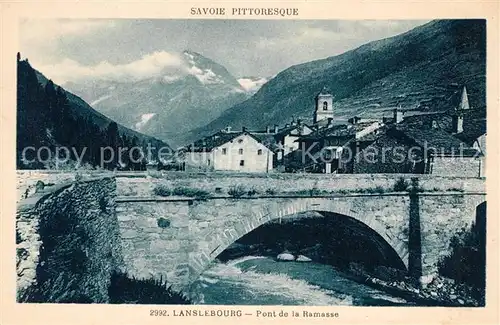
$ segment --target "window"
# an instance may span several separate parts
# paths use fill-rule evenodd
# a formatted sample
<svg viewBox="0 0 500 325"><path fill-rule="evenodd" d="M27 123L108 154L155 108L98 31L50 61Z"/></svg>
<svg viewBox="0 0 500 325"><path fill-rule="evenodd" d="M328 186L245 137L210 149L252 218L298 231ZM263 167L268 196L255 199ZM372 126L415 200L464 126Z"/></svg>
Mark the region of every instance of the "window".
<svg viewBox="0 0 500 325"><path fill-rule="evenodd" d="M244 166L244 160L240 160L240 166Z"/></svg>
<svg viewBox="0 0 500 325"><path fill-rule="evenodd" d="M222 148L222 154L225 155L227 154L227 149L226 148Z"/></svg>
<svg viewBox="0 0 500 325"><path fill-rule="evenodd" d="M328 104L325 100L323 103L323 110L328 110Z"/></svg>
<svg viewBox="0 0 500 325"><path fill-rule="evenodd" d="M257 153L258 155L262 155L262 149L258 149Z"/></svg>
<svg viewBox="0 0 500 325"><path fill-rule="evenodd" d="M243 154L243 150L241 147L239 150L239 154L242 155Z"/></svg>
<svg viewBox="0 0 500 325"><path fill-rule="evenodd" d="M238 143L242 143L243 141L243 139L239 139L238 142Z"/></svg>
<svg viewBox="0 0 500 325"><path fill-rule="evenodd" d="M211 160L209 158L207 162L208 166L212 165L211 164Z"/></svg>

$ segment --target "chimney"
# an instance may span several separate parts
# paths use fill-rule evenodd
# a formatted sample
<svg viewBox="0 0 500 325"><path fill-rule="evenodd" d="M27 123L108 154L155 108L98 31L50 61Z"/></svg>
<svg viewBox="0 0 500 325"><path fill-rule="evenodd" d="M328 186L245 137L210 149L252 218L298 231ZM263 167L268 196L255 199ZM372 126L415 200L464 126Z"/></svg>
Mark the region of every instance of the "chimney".
<svg viewBox="0 0 500 325"><path fill-rule="evenodd" d="M267 134L271 133L270 130L271 132L271 127L269 125L267 126L266 127L266 133L269 133Z"/></svg>
<svg viewBox="0 0 500 325"><path fill-rule="evenodd" d="M277 134L279 130L279 127L276 123L274 126L274 133Z"/></svg>
<svg viewBox="0 0 500 325"><path fill-rule="evenodd" d="M436 120L432 120L432 128L434 129L438 129L438 124Z"/></svg>
<svg viewBox="0 0 500 325"><path fill-rule="evenodd" d="M455 114L454 116L453 114L452 121L453 133L459 133L463 132L463 115L461 114Z"/></svg>
<svg viewBox="0 0 500 325"><path fill-rule="evenodd" d="M227 133L230 133L231 131L231 126L227 126L225 129L226 134Z"/></svg>
<svg viewBox="0 0 500 325"><path fill-rule="evenodd" d="M291 125L287 123L285 126L285 127L289 127Z"/></svg>
<svg viewBox="0 0 500 325"><path fill-rule="evenodd" d="M246 132L247 130L247 129L244 125L242 128L242 132Z"/></svg>
<svg viewBox="0 0 500 325"><path fill-rule="evenodd" d="M299 125L300 126L302 122L301 119L297 119L297 125Z"/></svg>
<svg viewBox="0 0 500 325"><path fill-rule="evenodd" d="M394 109L394 123L399 123L403 121L403 116L404 114L402 110L401 111L401 106L398 106L398 107Z"/></svg>
<svg viewBox="0 0 500 325"><path fill-rule="evenodd" d="M358 116L355 116L351 118L347 121L354 125L358 123L360 119Z"/></svg>

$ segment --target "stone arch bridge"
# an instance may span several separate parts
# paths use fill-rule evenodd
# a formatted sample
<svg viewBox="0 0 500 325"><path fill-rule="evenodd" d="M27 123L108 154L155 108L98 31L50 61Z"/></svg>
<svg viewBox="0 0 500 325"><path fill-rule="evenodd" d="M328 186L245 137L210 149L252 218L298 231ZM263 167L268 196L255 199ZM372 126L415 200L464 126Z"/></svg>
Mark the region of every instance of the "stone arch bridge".
<svg viewBox="0 0 500 325"><path fill-rule="evenodd" d="M475 221L477 207L485 201L484 179L474 178L450 178L419 175L420 192L416 195L393 191L394 185L401 175L308 175L264 176L246 175L170 173L159 177L147 177L135 174L117 174L116 213L119 225L124 268L131 275L143 278L167 278L176 289L182 290L191 284L221 252L239 238L266 223L275 220L280 221L305 211L318 211L326 217L333 214L367 229L367 233L384 249L397 256L409 274L417 277L436 273L439 259L449 253L449 244L452 236ZM205 190L203 197L177 195L164 197L155 195L155 188L171 189L176 188L192 193ZM236 196L234 190L240 188L250 189L252 195ZM403 175L408 181L412 175Z"/></svg>

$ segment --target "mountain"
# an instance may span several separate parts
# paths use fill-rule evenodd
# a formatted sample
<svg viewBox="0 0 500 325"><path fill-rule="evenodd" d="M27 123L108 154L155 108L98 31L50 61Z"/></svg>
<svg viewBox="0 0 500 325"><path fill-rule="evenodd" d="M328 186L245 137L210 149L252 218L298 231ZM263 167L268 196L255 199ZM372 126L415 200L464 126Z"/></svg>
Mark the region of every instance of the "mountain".
<svg viewBox="0 0 500 325"><path fill-rule="evenodd" d="M107 82L99 81L92 81L76 83L67 83L66 87L81 96L97 110L116 121L143 133L164 139L174 146L183 143L183 134L203 125L216 118L227 109L251 96L230 73L221 65L193 51L184 51L181 55L184 68L182 74L166 71L160 75L138 81Z"/></svg>
<svg viewBox="0 0 500 325"><path fill-rule="evenodd" d="M72 151L74 147L78 154L83 154L82 162L94 166L101 165L101 149L109 146L114 148L118 159L117 147L138 147L145 148L149 145L156 148L170 148L165 142L150 136L145 135L120 125L92 108L82 99L58 86L32 67L27 60L21 60L18 53L17 70L17 165L19 169L43 168L51 167L54 162L48 160L49 151L53 158L57 148L62 151L62 146L69 149L73 161L78 159ZM38 162L28 163L22 159L23 149L33 147L37 150L43 147L49 148L39 151L44 153L43 160L47 160L46 164ZM144 164L145 160L134 157L137 164L130 164L129 167L136 169L143 168L138 164ZM117 160L107 163L102 167L111 168L116 167ZM122 151L123 163L131 162L127 157L128 151ZM153 151L152 159L157 159ZM34 160L31 156L28 160Z"/></svg>
<svg viewBox="0 0 500 325"><path fill-rule="evenodd" d="M258 92L249 99L232 107L204 127L192 131L191 139L203 136L228 126L235 128L247 127L252 128L264 128L268 125L289 123L292 117L301 118L306 122L310 122L313 116L315 95L326 85L334 96L334 108L339 119L360 115L373 117L390 116L392 109L400 103L403 109L422 111L439 111L448 109L456 104L456 96L460 94L463 84L467 86L470 102L477 109L485 112L486 38L485 20L441 20L431 22L400 35L368 43L360 47L342 54L293 66L283 71L263 85Z"/></svg>

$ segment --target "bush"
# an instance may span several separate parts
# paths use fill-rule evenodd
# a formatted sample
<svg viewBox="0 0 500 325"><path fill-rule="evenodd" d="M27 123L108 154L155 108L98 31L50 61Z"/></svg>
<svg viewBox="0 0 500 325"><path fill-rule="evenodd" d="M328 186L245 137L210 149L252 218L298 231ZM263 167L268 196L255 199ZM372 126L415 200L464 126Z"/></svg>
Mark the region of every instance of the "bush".
<svg viewBox="0 0 500 325"><path fill-rule="evenodd" d="M228 192L229 195L235 198L237 198L241 197L247 193L247 192L244 186L242 185L234 185L236 186L231 186Z"/></svg>
<svg viewBox="0 0 500 325"><path fill-rule="evenodd" d="M110 303L115 304L190 304L190 301L182 295L171 290L167 282L160 278L159 280L151 279L143 279L129 278L126 274L114 272L111 277L111 283L108 289Z"/></svg>
<svg viewBox="0 0 500 325"><path fill-rule="evenodd" d="M153 191L155 195L164 196L173 196L171 195L180 196L185 196L197 198L204 199L210 196L210 193L207 191L199 189L186 187L176 187L172 189L164 185L157 185Z"/></svg>
<svg viewBox="0 0 500 325"><path fill-rule="evenodd" d="M377 186L373 188L370 188L366 189L366 192L371 194L375 194L377 193L381 194L385 192L385 189L381 186Z"/></svg>
<svg viewBox="0 0 500 325"><path fill-rule="evenodd" d="M323 191L318 189L319 188L313 188L309 190L309 195L312 196L324 194L324 192Z"/></svg>
<svg viewBox="0 0 500 325"><path fill-rule="evenodd" d="M401 177L394 183L393 190L396 192L401 192L406 191L408 190L409 184L405 178Z"/></svg>
<svg viewBox="0 0 500 325"><path fill-rule="evenodd" d="M258 194L258 191L256 189L252 188L253 189L250 189L247 193L248 196L252 196Z"/></svg>
<svg viewBox="0 0 500 325"><path fill-rule="evenodd" d="M453 237L450 242L450 247L451 253L440 260L438 265L439 273L444 276L452 279L460 283L464 283L472 286L477 289L476 298L482 301L484 298L486 267L486 246L485 244L486 230L479 227L474 224L468 229L464 228Z"/></svg>
<svg viewBox="0 0 500 325"><path fill-rule="evenodd" d="M172 194L172 195L183 196L193 197L198 198L202 198L200 199L206 198L210 196L210 193L207 191L199 189L186 187L177 187L173 189Z"/></svg>
<svg viewBox="0 0 500 325"><path fill-rule="evenodd" d="M276 194L276 190L271 188L267 188L269 189L266 189L266 194L270 195L274 195Z"/></svg>
<svg viewBox="0 0 500 325"><path fill-rule="evenodd" d="M172 193L171 189L164 185L158 185L153 189L153 193L156 195L161 196L168 196L172 195Z"/></svg>

